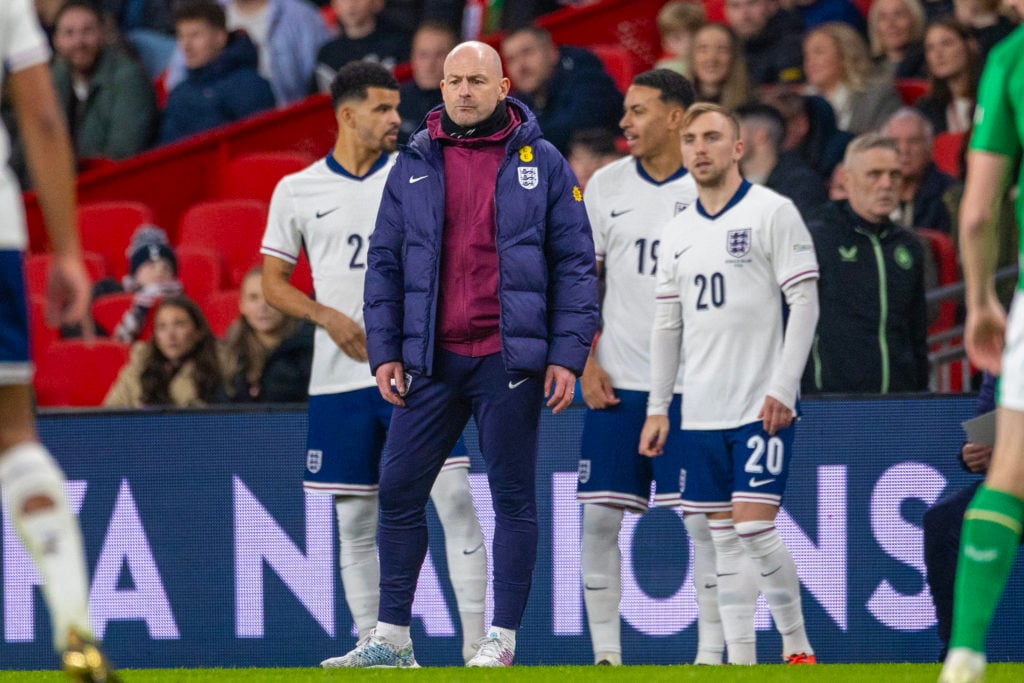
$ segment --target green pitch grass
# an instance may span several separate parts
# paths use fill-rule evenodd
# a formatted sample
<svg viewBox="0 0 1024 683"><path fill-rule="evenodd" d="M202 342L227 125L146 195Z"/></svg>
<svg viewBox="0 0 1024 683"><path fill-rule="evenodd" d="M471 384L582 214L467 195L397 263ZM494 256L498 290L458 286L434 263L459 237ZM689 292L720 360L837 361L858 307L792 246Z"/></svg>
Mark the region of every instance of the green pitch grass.
<svg viewBox="0 0 1024 683"><path fill-rule="evenodd" d="M610 682L651 683L689 681L704 681L726 683L789 683L795 681L817 681L861 683L868 681L872 683L935 683L940 670L938 664L862 664L858 665L827 665L792 667L773 665L745 667L644 666L611 668L594 666L518 667L507 669L424 668L416 670L329 670L300 668L284 669L211 669L127 670L120 673L124 683L308 683L401 681L405 683L467 683L527 681L531 683L601 683ZM1018 683L1024 679L1024 664L989 664L985 683ZM0 672L0 683L56 683L66 680L60 672Z"/></svg>

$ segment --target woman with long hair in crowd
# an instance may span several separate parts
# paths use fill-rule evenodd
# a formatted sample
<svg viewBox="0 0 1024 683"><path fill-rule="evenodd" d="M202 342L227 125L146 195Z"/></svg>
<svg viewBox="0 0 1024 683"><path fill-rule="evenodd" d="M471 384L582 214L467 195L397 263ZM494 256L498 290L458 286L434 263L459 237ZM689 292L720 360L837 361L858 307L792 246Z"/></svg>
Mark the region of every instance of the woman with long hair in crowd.
<svg viewBox="0 0 1024 683"><path fill-rule="evenodd" d="M734 109L751 101L752 95L746 61L741 43L733 31L722 24L706 24L697 31L692 42L690 63L693 85L697 101L713 102L729 109Z"/></svg>
<svg viewBox="0 0 1024 683"><path fill-rule="evenodd" d="M104 406L124 408L200 406L221 400L223 393L216 341L203 314L195 303L182 295L163 299L157 306L154 315L153 336L147 341L134 343L128 363L120 372L104 401Z"/></svg>
<svg viewBox="0 0 1024 683"><path fill-rule="evenodd" d="M968 131L971 126L980 74L980 59L970 32L952 17L948 16L936 19L929 23L925 35L925 49L930 85L930 92L916 101L915 105L930 121L936 134L945 132L962 133Z"/></svg>
<svg viewBox="0 0 1024 683"><path fill-rule="evenodd" d="M286 315L269 305L263 295L262 284L262 266L250 270L243 279L240 290L239 316L227 331L225 342L221 346L221 361L228 400L235 402L304 402L308 395L308 384L313 354L313 326Z"/></svg>
<svg viewBox="0 0 1024 683"><path fill-rule="evenodd" d="M924 78L926 74L923 44L923 39L926 17L921 0L875 0L871 5L867 18L870 49L876 71L880 75L887 75L897 79L908 78Z"/></svg>
<svg viewBox="0 0 1024 683"><path fill-rule="evenodd" d="M865 41L850 25L830 21L811 30L804 38L804 70L810 93L823 96L834 110L838 127L855 135L878 129L903 104L890 79L875 77Z"/></svg>

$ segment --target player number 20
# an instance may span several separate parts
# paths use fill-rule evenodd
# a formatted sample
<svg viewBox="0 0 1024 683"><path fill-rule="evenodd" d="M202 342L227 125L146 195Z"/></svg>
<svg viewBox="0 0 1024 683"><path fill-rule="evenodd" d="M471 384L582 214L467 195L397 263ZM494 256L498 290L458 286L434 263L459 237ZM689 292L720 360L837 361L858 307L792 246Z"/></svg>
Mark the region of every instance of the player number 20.
<svg viewBox="0 0 1024 683"><path fill-rule="evenodd" d="M783 471L784 445L782 440L778 437L771 437L766 441L762 435L754 435L747 440L747 447L752 451L745 465L745 471L752 474L762 474L766 468L771 475L778 475Z"/></svg>
<svg viewBox="0 0 1024 683"><path fill-rule="evenodd" d="M715 272L710 277L700 274L696 275L694 279L694 285L699 288L696 306L697 310L704 310L708 309L709 303L716 308L722 307L725 302L725 288L724 277L720 272Z"/></svg>
<svg viewBox="0 0 1024 683"><path fill-rule="evenodd" d="M363 260L363 250L364 242L362 236L358 234L351 234L348 239L348 244L354 248L352 256L349 265L351 270L361 270L366 268L366 264Z"/></svg>

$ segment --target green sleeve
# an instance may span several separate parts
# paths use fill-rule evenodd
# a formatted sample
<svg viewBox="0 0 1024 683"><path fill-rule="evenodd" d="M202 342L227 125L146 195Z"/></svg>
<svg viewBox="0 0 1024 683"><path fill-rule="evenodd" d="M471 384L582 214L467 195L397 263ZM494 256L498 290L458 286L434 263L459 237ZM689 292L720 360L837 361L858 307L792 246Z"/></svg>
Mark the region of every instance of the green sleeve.
<svg viewBox="0 0 1024 683"><path fill-rule="evenodd" d="M975 115L975 123L970 145L971 151L988 151L1015 158L1021 150L1020 136L1024 133L1020 128L1024 121L1012 95L1013 84L1019 82L1021 66L1021 50L1024 45L1024 34L1019 29L991 51L980 82Z"/></svg>

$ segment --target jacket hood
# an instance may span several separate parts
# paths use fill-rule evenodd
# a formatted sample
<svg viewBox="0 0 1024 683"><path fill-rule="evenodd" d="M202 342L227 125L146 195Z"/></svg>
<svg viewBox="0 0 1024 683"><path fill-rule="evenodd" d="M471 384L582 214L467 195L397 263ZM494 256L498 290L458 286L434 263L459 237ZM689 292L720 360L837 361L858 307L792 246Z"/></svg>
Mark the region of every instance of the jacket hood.
<svg viewBox="0 0 1024 683"><path fill-rule="evenodd" d="M520 123L506 140L506 147L519 147L531 143L542 136L542 132L535 116L525 104L517 99L509 96L504 100L519 118ZM443 103L431 109L409 140L406 149L425 157L429 154L428 150L430 146L437 143L431 139L427 126L431 118L439 117L444 105Z"/></svg>
<svg viewBox="0 0 1024 683"><path fill-rule="evenodd" d="M255 45L247 34L243 31L235 31L229 34L227 43L219 55L206 65L193 69L188 69L189 78L202 81L214 80L232 72L246 68L258 69L258 52Z"/></svg>

